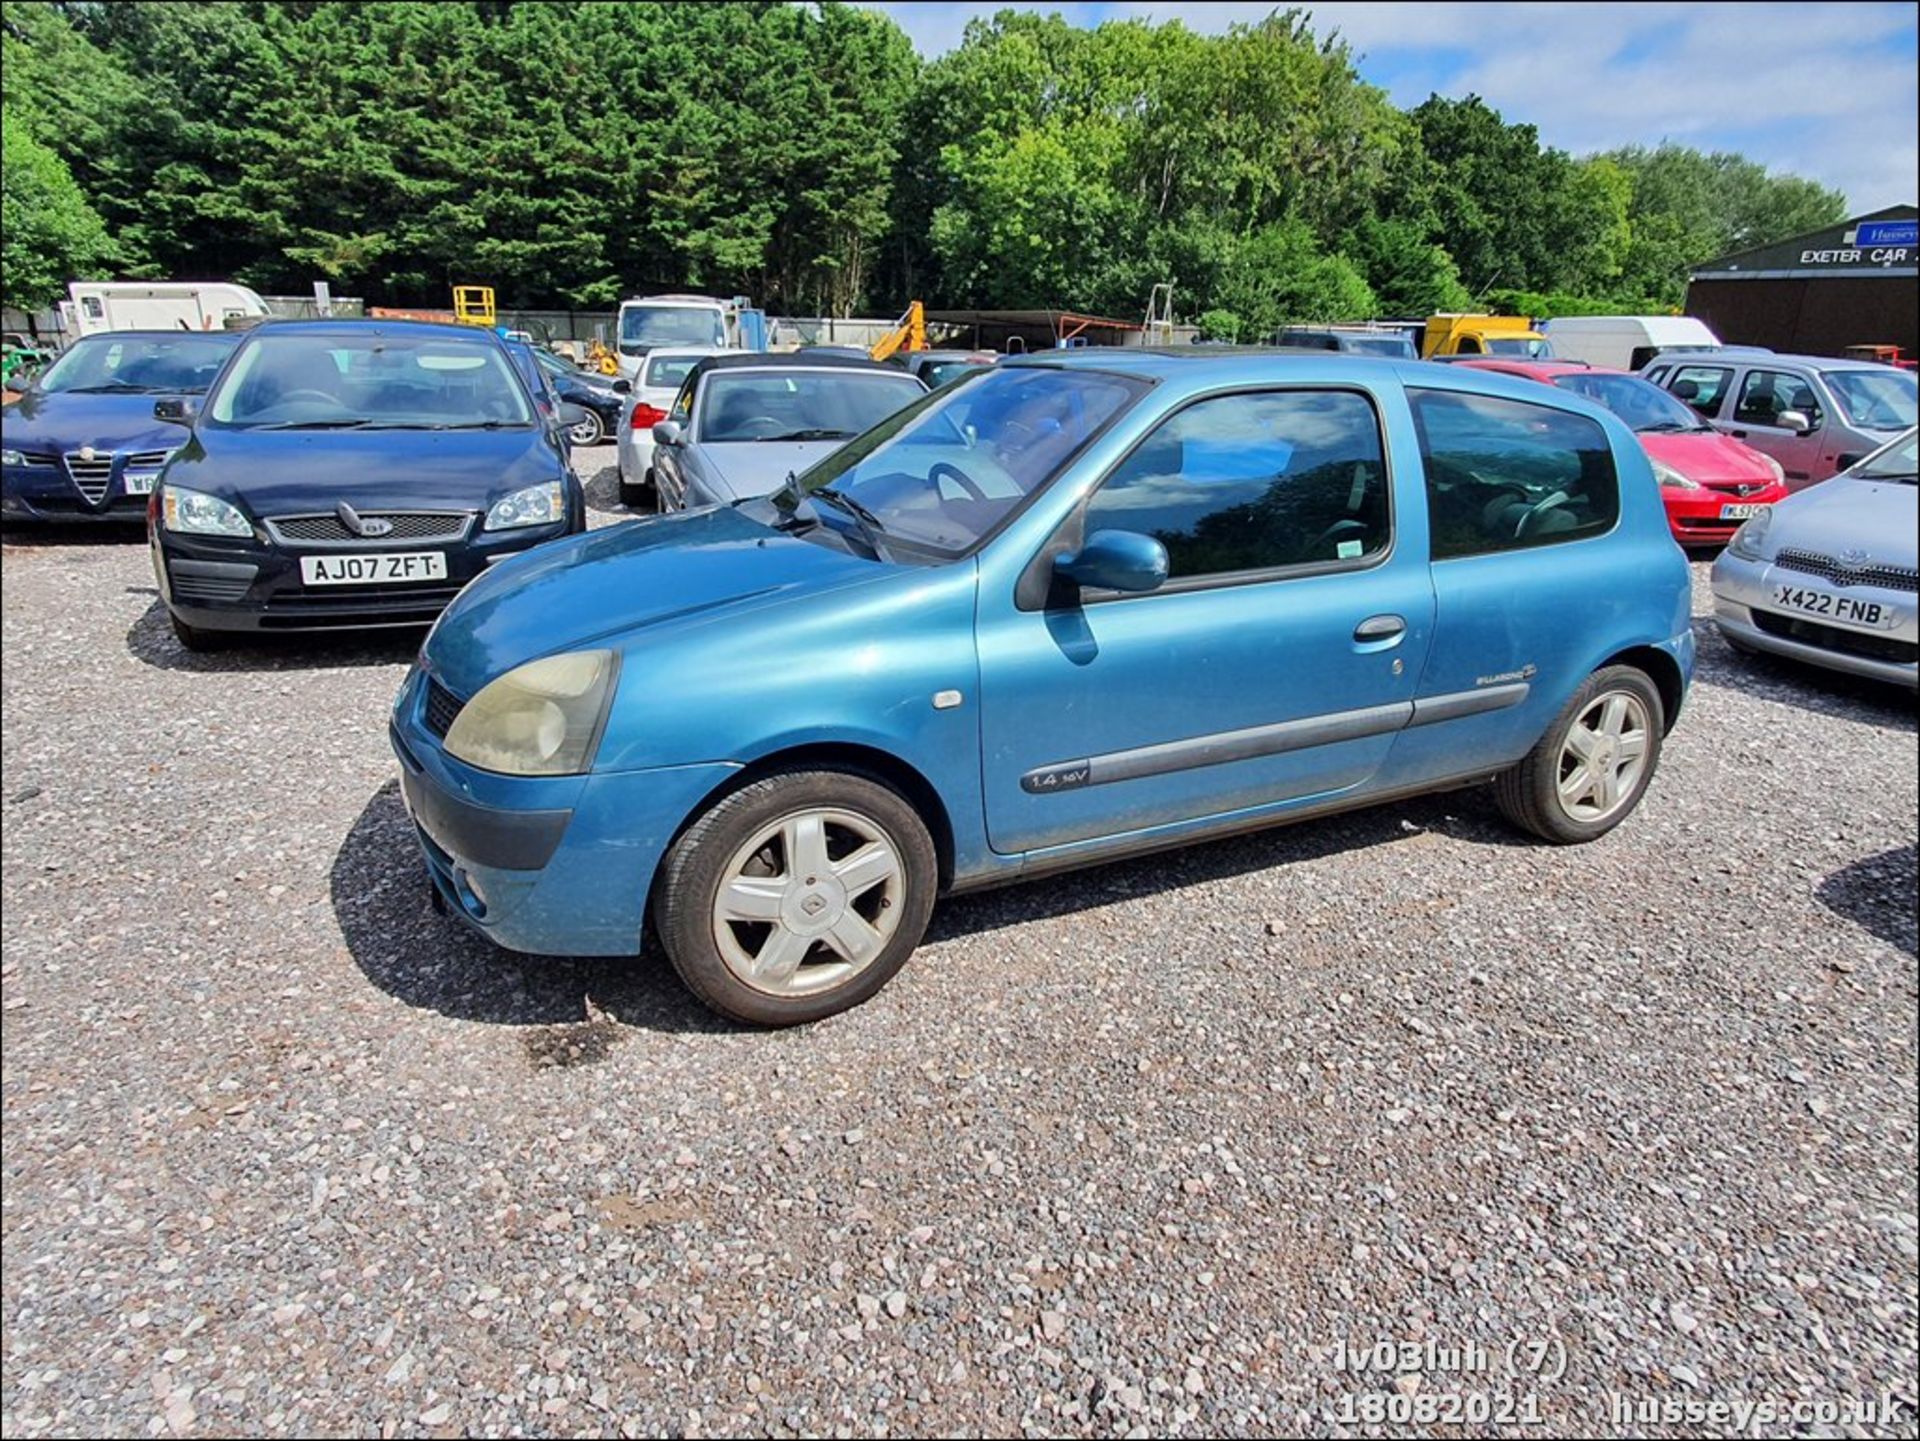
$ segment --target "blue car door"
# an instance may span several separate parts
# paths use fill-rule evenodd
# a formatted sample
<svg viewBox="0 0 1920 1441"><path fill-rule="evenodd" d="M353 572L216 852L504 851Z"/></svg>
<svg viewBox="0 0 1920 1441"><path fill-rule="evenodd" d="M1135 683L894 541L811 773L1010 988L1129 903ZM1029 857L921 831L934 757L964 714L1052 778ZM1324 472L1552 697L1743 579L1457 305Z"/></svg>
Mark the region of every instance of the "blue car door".
<svg viewBox="0 0 1920 1441"><path fill-rule="evenodd" d="M1389 458L1412 453L1412 429L1396 388L1384 396L1356 384L1241 389L1192 399L1161 420L1094 488L1067 528L1132 531L1158 538L1169 552L1169 579L1159 590L1129 595L1056 589L1045 599L983 583L977 622L986 821L991 848L1005 854L1116 847L1186 823L1227 824L1238 814L1362 788L1375 773L1408 718L1429 639L1433 603L1416 466L1401 480Z"/></svg>

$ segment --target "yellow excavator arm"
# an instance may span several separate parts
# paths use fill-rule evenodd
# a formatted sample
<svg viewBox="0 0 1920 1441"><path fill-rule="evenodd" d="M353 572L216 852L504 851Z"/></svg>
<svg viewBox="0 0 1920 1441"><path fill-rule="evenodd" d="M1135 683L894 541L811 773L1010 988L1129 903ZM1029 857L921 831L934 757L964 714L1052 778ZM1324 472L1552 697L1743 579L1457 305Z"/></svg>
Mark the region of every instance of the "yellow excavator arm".
<svg viewBox="0 0 1920 1441"><path fill-rule="evenodd" d="M909 352L925 350L928 346L923 303L915 299L894 329L870 348L870 357L876 361L883 361L903 349Z"/></svg>

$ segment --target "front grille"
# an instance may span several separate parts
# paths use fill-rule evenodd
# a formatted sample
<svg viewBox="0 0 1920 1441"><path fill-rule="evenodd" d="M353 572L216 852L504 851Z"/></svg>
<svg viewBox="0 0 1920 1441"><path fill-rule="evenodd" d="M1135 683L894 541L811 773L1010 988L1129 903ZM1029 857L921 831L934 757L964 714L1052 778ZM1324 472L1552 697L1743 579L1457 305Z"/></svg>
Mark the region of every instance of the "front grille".
<svg viewBox="0 0 1920 1441"><path fill-rule="evenodd" d="M1705 483L1707 487L1717 493L1743 497L1765 490L1773 482L1716 482L1710 481Z"/></svg>
<svg viewBox="0 0 1920 1441"><path fill-rule="evenodd" d="M1756 625L1766 633L1799 641L1822 649L1880 661L1911 665L1920 657L1920 645L1878 634L1857 632L1755 608L1752 612Z"/></svg>
<svg viewBox="0 0 1920 1441"><path fill-rule="evenodd" d="M84 459L75 451L64 456L69 477L86 500L97 505L104 497L111 479L114 461L113 454L96 454L92 459Z"/></svg>
<svg viewBox="0 0 1920 1441"><path fill-rule="evenodd" d="M362 521L377 520L389 522L393 529L378 537L366 537L352 533L337 514L274 517L267 520L267 525L277 539L292 543L315 543L383 545L397 542L458 540L464 536L473 517L466 512L369 512L361 515Z"/></svg>
<svg viewBox="0 0 1920 1441"><path fill-rule="evenodd" d="M1742 522L1733 520L1725 520L1718 517L1691 517L1683 516L1677 518L1679 526L1684 529L1701 530L1730 531L1737 528Z"/></svg>
<svg viewBox="0 0 1920 1441"><path fill-rule="evenodd" d="M169 450L133 453L127 457L125 469L133 471L153 471L163 467L173 452Z"/></svg>
<svg viewBox="0 0 1920 1441"><path fill-rule="evenodd" d="M1846 566L1830 555L1793 548L1783 548L1774 559L1778 567L1818 576L1837 586L1868 585L1910 592L1920 589L1920 569L1886 565Z"/></svg>
<svg viewBox="0 0 1920 1441"><path fill-rule="evenodd" d="M465 703L435 679L429 677L424 715L425 724L434 735L444 739Z"/></svg>
<svg viewBox="0 0 1920 1441"><path fill-rule="evenodd" d="M59 458L55 453L27 451L22 453L25 465L36 466L54 466L58 464Z"/></svg>

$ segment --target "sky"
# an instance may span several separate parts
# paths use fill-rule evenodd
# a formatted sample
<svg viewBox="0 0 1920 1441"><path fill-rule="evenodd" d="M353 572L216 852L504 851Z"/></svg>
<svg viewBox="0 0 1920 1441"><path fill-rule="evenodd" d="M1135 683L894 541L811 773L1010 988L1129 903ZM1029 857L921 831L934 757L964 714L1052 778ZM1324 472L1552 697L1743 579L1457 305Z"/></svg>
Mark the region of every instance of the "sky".
<svg viewBox="0 0 1920 1441"><path fill-rule="evenodd" d="M1904 3L1699 3L1687 4L1468 3L1464 0L1306 4L1317 37L1336 29L1357 52L1360 73L1405 109L1436 92L1453 98L1477 92L1510 122L1534 123L1546 143L1578 155L1631 143L1654 145L1666 139L1704 150L1733 150L1773 170L1800 174L1843 191L1852 214L1915 201L1920 160L1920 94L1915 5ZM1180 20L1193 30L1216 34L1235 21L1257 21L1276 7L1266 4L1106 0L1102 3L1023 3L1008 0L866 0L868 7L890 13L929 59L959 44L967 20L1008 8L1059 12L1075 25L1092 26L1108 19Z"/></svg>

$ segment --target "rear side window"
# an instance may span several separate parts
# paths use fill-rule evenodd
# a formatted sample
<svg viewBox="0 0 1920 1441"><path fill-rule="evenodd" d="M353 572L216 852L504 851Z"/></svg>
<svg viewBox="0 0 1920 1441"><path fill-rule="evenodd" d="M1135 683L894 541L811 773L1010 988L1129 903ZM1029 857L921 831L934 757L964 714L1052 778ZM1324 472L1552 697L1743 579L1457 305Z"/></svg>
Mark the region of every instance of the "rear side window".
<svg viewBox="0 0 1920 1441"><path fill-rule="evenodd" d="M1671 379L1663 379L1661 383L1677 397L1703 416L1712 417L1718 413L1732 373L1728 368L1696 365L1679 367L1671 373Z"/></svg>
<svg viewBox="0 0 1920 1441"><path fill-rule="evenodd" d="M1166 420L1119 465L1090 500L1085 517L1085 534L1106 528L1152 535L1168 548L1170 582L1295 566L1366 562L1386 550L1390 537L1386 471L1379 423L1369 400L1352 391L1289 391L1222 396L1193 404Z"/></svg>
<svg viewBox="0 0 1920 1441"><path fill-rule="evenodd" d="M1521 401L1444 391L1411 389L1409 393L1425 468L1434 560L1515 550L1582 539L1611 530L1619 516L1619 486L1611 448L1604 429L1588 418Z"/></svg>
<svg viewBox="0 0 1920 1441"><path fill-rule="evenodd" d="M1816 429L1824 418L1812 387L1804 378L1785 372L1756 369L1748 373L1742 383L1733 418L1736 423L1765 426L1780 426L1779 416L1788 411L1801 412Z"/></svg>

